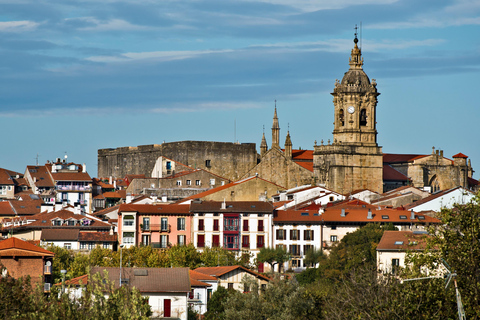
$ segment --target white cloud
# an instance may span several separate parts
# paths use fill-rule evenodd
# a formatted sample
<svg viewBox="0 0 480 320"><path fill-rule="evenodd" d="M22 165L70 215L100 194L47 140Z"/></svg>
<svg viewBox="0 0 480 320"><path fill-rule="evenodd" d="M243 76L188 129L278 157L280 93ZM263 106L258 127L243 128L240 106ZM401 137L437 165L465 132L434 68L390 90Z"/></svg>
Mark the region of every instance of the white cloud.
<svg viewBox="0 0 480 320"><path fill-rule="evenodd" d="M135 25L121 19L112 19L104 21L98 19L94 17L81 17L77 18L71 18L65 20L77 20L89 23L92 25L87 27L78 28L78 30L85 31L132 31L145 30L149 29L148 27Z"/></svg>
<svg viewBox="0 0 480 320"><path fill-rule="evenodd" d="M34 30L40 24L32 21L28 21L24 20L26 21L12 21L0 22L0 32L24 32Z"/></svg>
<svg viewBox="0 0 480 320"><path fill-rule="evenodd" d="M257 0L243 0L249 2L261 2L273 4L278 5L289 6L295 8L304 12L311 12L319 10L334 9L339 9L347 7L353 5L357 5L380 4L378 5L391 4L396 2L399 0L338 0L334 1L330 0Z"/></svg>
<svg viewBox="0 0 480 320"><path fill-rule="evenodd" d="M186 113L203 111L216 110L222 110L245 109L263 108L263 104L252 102L231 102L228 101L224 102L208 102L193 104L189 103L187 108L183 104L179 105L171 105L167 107L159 107L150 109L151 112L156 113L170 114L175 113Z"/></svg>
<svg viewBox="0 0 480 320"><path fill-rule="evenodd" d="M233 50L200 50L198 51L165 51L143 52L135 52L125 53L119 56L95 56L87 58L87 60L97 62L120 62L129 61L150 59L154 59L160 61L164 61L181 60L191 58L199 55L223 53L229 52L233 52Z"/></svg>

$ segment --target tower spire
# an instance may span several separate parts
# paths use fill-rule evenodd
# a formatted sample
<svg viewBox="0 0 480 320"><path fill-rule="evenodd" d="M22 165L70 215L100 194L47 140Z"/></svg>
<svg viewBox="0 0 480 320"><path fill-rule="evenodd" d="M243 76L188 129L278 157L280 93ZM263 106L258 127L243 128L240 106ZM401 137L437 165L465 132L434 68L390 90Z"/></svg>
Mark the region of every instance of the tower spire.
<svg viewBox="0 0 480 320"><path fill-rule="evenodd" d="M289 131L288 129L285 143L285 155L288 159L292 159L292 143Z"/></svg>
<svg viewBox="0 0 480 320"><path fill-rule="evenodd" d="M276 147L278 148L280 147L279 142L280 130L278 118L277 114L276 99L275 102L275 108L273 120L272 131L272 148Z"/></svg>
<svg viewBox="0 0 480 320"><path fill-rule="evenodd" d="M363 58L361 56L361 50L358 46L357 30L358 28L356 24L355 27L355 34L354 32L355 37L353 41L354 43L354 47L351 52L351 56L349 60L350 70L358 69L362 69L363 62Z"/></svg>
<svg viewBox="0 0 480 320"><path fill-rule="evenodd" d="M261 155L262 158L267 151L268 149L268 147L265 136L265 126L263 126L263 135L260 147Z"/></svg>

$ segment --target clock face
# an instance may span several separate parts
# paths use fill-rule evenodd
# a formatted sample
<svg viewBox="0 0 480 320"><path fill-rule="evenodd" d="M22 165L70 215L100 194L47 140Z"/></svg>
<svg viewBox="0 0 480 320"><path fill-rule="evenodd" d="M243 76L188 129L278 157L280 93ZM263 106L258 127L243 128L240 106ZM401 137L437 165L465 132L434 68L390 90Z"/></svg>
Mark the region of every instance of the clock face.
<svg viewBox="0 0 480 320"><path fill-rule="evenodd" d="M350 114L353 114L355 111L355 107L353 106L349 106L348 109L347 109Z"/></svg>

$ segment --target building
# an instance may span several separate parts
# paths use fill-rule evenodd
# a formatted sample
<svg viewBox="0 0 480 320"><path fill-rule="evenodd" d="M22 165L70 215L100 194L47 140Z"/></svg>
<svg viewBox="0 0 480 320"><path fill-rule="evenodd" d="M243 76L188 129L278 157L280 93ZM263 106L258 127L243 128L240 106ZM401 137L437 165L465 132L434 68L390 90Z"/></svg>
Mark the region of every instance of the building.
<svg viewBox="0 0 480 320"><path fill-rule="evenodd" d="M219 280L215 277L207 274L198 272L193 270L189 270L190 275L191 291L188 302L191 307L200 314L204 314L207 310L207 304L212 295L217 289L219 284Z"/></svg>
<svg viewBox="0 0 480 320"><path fill-rule="evenodd" d="M1 241L0 242L0 262L3 266L2 275L5 272L15 279L28 276L31 278L31 283L35 285L38 284L44 286L44 291L49 293L52 282L52 268L54 253L51 252L27 242L14 237Z"/></svg>
<svg viewBox="0 0 480 320"><path fill-rule="evenodd" d="M206 247L221 247L238 253L242 250L248 250L255 255L264 247L271 247L272 243L272 238L271 233L273 218L273 207L269 202L257 201L226 201L222 202L218 201L193 201L190 205L190 210L193 214L192 227L192 241L196 247L200 250Z"/></svg>
<svg viewBox="0 0 480 320"><path fill-rule="evenodd" d="M245 279L251 279L257 282L260 288L264 288L270 280L269 278L254 271L238 265L236 266L203 267L197 268L194 271L215 277L219 280L219 285L227 289L234 289L241 292L249 292L251 289L246 286L241 282Z"/></svg>
<svg viewBox="0 0 480 320"><path fill-rule="evenodd" d="M153 204L121 204L118 213L118 231L120 244L126 247L145 245L150 245L157 248L166 248L173 245L185 245L191 243L192 225L192 214L189 205L182 205L161 203L159 204L155 203Z"/></svg>

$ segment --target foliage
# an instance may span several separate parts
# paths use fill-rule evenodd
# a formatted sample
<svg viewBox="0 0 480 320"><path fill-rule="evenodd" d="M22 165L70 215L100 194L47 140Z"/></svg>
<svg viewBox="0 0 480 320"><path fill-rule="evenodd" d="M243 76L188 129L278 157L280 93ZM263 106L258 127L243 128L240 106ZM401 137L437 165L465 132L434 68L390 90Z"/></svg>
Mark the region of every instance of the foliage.
<svg viewBox="0 0 480 320"><path fill-rule="evenodd" d="M279 266L279 273L281 270L281 266L282 266L284 262L288 261L290 258L290 254L282 247L273 248L263 247L257 255L257 261L261 263L268 263L270 266L273 274L274 267L277 263Z"/></svg>
<svg viewBox="0 0 480 320"><path fill-rule="evenodd" d="M314 266L321 261L324 256L325 256L322 250L316 250L313 248L311 249L306 251L305 253L304 264L308 266L308 265L312 265Z"/></svg>
<svg viewBox="0 0 480 320"><path fill-rule="evenodd" d="M204 267L224 266L235 265L236 263L235 254L232 252L223 248L217 247L207 247L202 251L200 259Z"/></svg>
<svg viewBox="0 0 480 320"><path fill-rule="evenodd" d="M224 303L227 299L229 295L229 291L222 286L218 286L217 290L213 293L210 299L207 303L207 311L204 315L206 320L222 320L226 319L224 312Z"/></svg>
<svg viewBox="0 0 480 320"><path fill-rule="evenodd" d="M229 296L223 303L225 310L225 317L228 319L250 320L260 319L281 320L308 319L321 319L321 309L316 302L317 298L312 295L307 293L305 288L299 286L297 282L293 280L284 280L277 278L267 285L264 290L260 290L258 282L254 280L245 278L243 282L251 289L249 293L232 292Z"/></svg>
<svg viewBox="0 0 480 320"><path fill-rule="evenodd" d="M188 267L191 269L197 268L201 263L200 253L193 244L189 244L184 246L178 245L172 247L167 251L170 264L171 267Z"/></svg>

